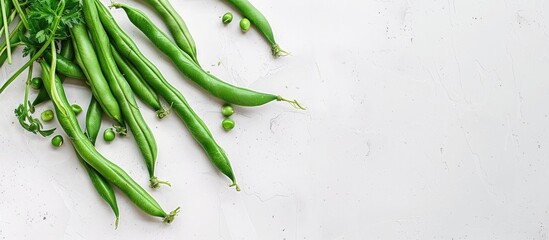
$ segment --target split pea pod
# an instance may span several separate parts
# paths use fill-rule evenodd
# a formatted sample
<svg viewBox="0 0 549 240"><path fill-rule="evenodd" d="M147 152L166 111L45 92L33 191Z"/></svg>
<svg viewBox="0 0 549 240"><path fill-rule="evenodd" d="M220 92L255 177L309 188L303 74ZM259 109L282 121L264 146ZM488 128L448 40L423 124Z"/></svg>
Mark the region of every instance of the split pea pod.
<svg viewBox="0 0 549 240"><path fill-rule="evenodd" d="M165 24L166 24L178 47L189 55L195 63L199 64L197 58L196 46L194 41L183 19L182 18L173 7L169 1L170 0L140 0L146 3L154 9L162 19Z"/></svg>
<svg viewBox="0 0 549 240"><path fill-rule="evenodd" d="M115 195L112 187L110 183L93 168L89 164L84 161L81 156L77 152L77 157L85 169L88 174L93 186L102 199L107 202L111 208L116 218L115 223L115 228L117 228L119 219L119 211ZM102 110L98 103L92 95L86 116L86 133L91 143L95 145L95 142L101 127Z"/></svg>
<svg viewBox="0 0 549 240"><path fill-rule="evenodd" d="M74 148L84 161L96 170L97 172L111 183L119 188L134 204L144 212L152 216L163 218L164 223L171 223L178 212L179 208L169 213L165 212L155 199L151 196L123 170L115 164L107 159L97 151L93 145L82 131L75 115L71 110L70 104L68 102L60 79L56 75L52 80L48 64L44 61L40 61L44 85L53 101L56 112L58 122L69 138Z"/></svg>
<svg viewBox="0 0 549 240"><path fill-rule="evenodd" d="M113 44L121 54L127 58L136 68L153 89L172 106L172 110L179 116L193 137L203 149L210 160L218 169L232 181L231 186L235 186L238 191L239 189L233 171L228 158L225 152L217 143L204 123L193 110L189 105L181 93L168 82L159 71L139 50L137 46L132 40L118 25L103 4L96 0L96 4L99 11L101 20L105 29L111 38Z"/></svg>
<svg viewBox="0 0 549 240"><path fill-rule="evenodd" d="M67 40L63 40L61 43L61 49L59 55L56 57L63 57L72 60L74 57L74 50L72 42L68 38ZM36 106L40 104L49 100L50 100L49 96L46 90L47 89L41 88L38 93L34 101L32 102L32 106ZM59 76L62 82L64 81L65 77L61 75Z"/></svg>
<svg viewBox="0 0 549 240"><path fill-rule="evenodd" d="M112 54L120 72L124 74L124 76L134 93L138 97L147 105L156 111L156 116L160 119L168 115L169 111L162 108L158 95L143 79L139 72L119 54L115 48L111 46L111 50Z"/></svg>
<svg viewBox="0 0 549 240"><path fill-rule="evenodd" d="M287 55L287 52L281 49L277 43L276 43L272 29L268 21L264 15L247 0L226 0L231 4L240 11L245 18L249 19L252 24L263 34L270 44L272 53L275 57Z"/></svg>
<svg viewBox="0 0 549 240"><path fill-rule="evenodd" d="M94 0L82 0L82 6L85 20L96 48L101 68L105 75L112 91L121 108L124 118L128 125L144 158L150 177L150 186L154 188L159 187L159 184L170 184L166 182L158 180L155 174L155 169L157 153L157 146L153 134L142 116L136 102L131 88L118 69L112 55L109 38L103 27L99 18L97 9Z"/></svg>
<svg viewBox="0 0 549 240"><path fill-rule="evenodd" d="M71 28L71 32L75 53L75 57L91 88L93 95L99 103L106 114L118 123L122 128L125 126L119 104L110 89L99 62L98 56L95 51L91 41L88 35L88 32L85 25L76 25Z"/></svg>
<svg viewBox="0 0 549 240"><path fill-rule="evenodd" d="M221 99L225 102L242 106L259 106L275 100L280 101L285 101L291 103L294 107L303 108L296 100L289 100L280 96L255 91L235 86L225 82L214 76L208 73L192 61L189 55L182 51L159 29L153 24L151 20L140 11L125 4L117 3L111 5L117 8L123 8L131 22L147 36L155 46L168 56L180 71L192 81L214 96Z"/></svg>

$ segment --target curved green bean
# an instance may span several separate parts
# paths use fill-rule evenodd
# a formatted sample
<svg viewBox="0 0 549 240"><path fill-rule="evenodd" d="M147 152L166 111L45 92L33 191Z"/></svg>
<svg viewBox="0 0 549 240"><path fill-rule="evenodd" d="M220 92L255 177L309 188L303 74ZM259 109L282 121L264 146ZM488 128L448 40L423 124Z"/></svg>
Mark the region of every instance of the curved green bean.
<svg viewBox="0 0 549 240"><path fill-rule="evenodd" d="M99 10L102 23L112 40L112 43L122 55L126 57L138 70L143 77L158 94L168 102L183 122L193 137L203 149L208 157L217 169L229 178L232 182L231 186L235 186L237 190L241 190L236 183L236 179L228 158L224 150L218 145L207 127L189 105L181 93L168 82L159 71L139 50L137 46L127 34L121 29L101 2L96 0L96 4Z"/></svg>
<svg viewBox="0 0 549 240"><path fill-rule="evenodd" d="M270 43L273 56L277 57L287 55L288 53L281 49L277 43L276 43L272 29L268 21L264 15L247 0L226 0L230 3L241 12L243 16L249 20L265 37L268 41Z"/></svg>
<svg viewBox="0 0 549 240"><path fill-rule="evenodd" d="M115 194L110 183L94 169L82 159L82 157L77 153L77 157L85 169L88 174L92 184L102 199L104 199L111 208L116 218L115 223L115 228L117 228L119 220L119 211ZM91 143L95 145L96 139L100 130L102 117L102 111L100 106L92 95L90 102L87 112L86 117L86 134Z"/></svg>
<svg viewBox="0 0 549 240"><path fill-rule="evenodd" d="M140 0L145 2L155 10L162 19L165 24L166 24L178 47L189 55L195 63L199 64L197 58L196 45L183 19L182 18L173 7L169 1L170 0Z"/></svg>
<svg viewBox="0 0 549 240"><path fill-rule="evenodd" d="M168 115L169 111L162 108L158 95L142 78L142 77L136 69L121 56L113 46L111 46L111 50L112 54L120 72L124 74L124 76L134 93L138 97L147 105L156 111L156 116L161 119Z"/></svg>
<svg viewBox="0 0 549 240"><path fill-rule="evenodd" d="M153 134L142 116L137 105L131 88L120 72L113 58L109 39L101 23L94 0L82 0L82 6L86 22L92 38L95 45L102 71L104 72L113 93L120 105L124 118L128 125L144 158L149 173L150 179L151 187L155 188L162 184L170 185L167 182L158 180L155 174L155 169L157 153L157 146Z"/></svg>
<svg viewBox="0 0 549 240"><path fill-rule="evenodd" d="M151 41L159 49L170 58L180 71L199 86L214 96L219 98L228 103L244 106L259 106L275 100L280 101L285 101L290 103L295 107L304 109L296 100L289 100L280 96L255 91L235 86L225 82L210 74L205 71L191 60L190 56L181 50L159 29L140 11L125 4L117 3L113 3L112 6L123 9L132 23L144 33Z"/></svg>
<svg viewBox="0 0 549 240"><path fill-rule="evenodd" d="M71 33L77 62L80 66L90 85L93 95L99 103L106 114L113 119L123 128L125 125L122 117L122 113L119 104L111 91L111 90L102 70L97 56L91 41L88 35L88 32L85 25L76 25L71 28Z"/></svg>
<svg viewBox="0 0 549 240"><path fill-rule="evenodd" d="M58 121L60 125L68 136L77 153L81 156L83 160L96 170L100 174L126 194L131 201L143 211L149 215L163 218L163 222L172 222L179 209L178 208L168 214L162 208L155 199L151 196L123 170L100 154L82 131L74 114L70 109L70 105L67 100L61 83L58 77L51 79L49 67L45 61L40 61L45 88L51 97L53 93L58 98L53 98L53 102L55 107ZM56 93L51 92L52 88Z"/></svg>

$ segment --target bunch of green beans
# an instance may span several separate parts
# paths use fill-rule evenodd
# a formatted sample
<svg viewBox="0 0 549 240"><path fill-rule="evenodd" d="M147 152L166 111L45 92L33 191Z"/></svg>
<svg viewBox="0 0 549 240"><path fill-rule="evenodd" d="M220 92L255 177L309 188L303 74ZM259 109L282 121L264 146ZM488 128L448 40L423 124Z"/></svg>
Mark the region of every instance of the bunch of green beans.
<svg viewBox="0 0 549 240"><path fill-rule="evenodd" d="M153 197L120 167L106 158L95 148L104 118L109 118L118 134L124 137L130 130L147 168L149 187L158 188L161 184L172 185L157 178L155 171L158 153L158 147L153 132L144 118L136 98L155 112L158 119L166 118L172 110L181 121L215 167L230 180L229 186L241 191L226 152L217 142L209 129L181 92L170 83L153 63L144 55L131 37L120 27L107 8L98 0L28 0L24 2L17 0L0 0L0 35L5 35L5 41L0 47L0 68L6 61L11 64L11 52L18 46L23 45L30 59L0 87L0 94L28 67L28 72L23 103L14 111L22 127L31 132L40 134L45 137L54 133L56 129L44 130L42 124L56 119L65 136L56 133L51 142L57 147L62 147L63 139L68 139L78 160L85 170L95 190L111 209L115 217L114 227L118 227L120 214L114 188L118 188L141 210L148 215L161 218L166 223L172 222L179 211L179 207L167 213ZM202 68L198 61L196 46L187 26L168 0L141 0L153 8L168 27L171 37L158 28L143 12L124 4L112 3L115 8L123 8L132 23L150 39L157 48L168 57L183 75L210 95L230 104L251 107L260 106L273 101L285 101L300 109L304 109L297 101L288 99L276 94L260 92L236 86L223 81ZM71 105L65 94L65 79L78 79L90 89L91 97L86 113L84 131L80 126L77 116L83 109L76 104ZM272 46L274 56L285 54L276 43L269 25L264 16L247 1L230 1L266 36ZM54 110L44 110L41 119L32 117L35 107L51 100ZM103 136L106 143L115 139L111 128L107 128ZM41 76L33 78L33 65L36 61L40 65ZM31 87L38 91L33 102L28 99ZM227 118L234 111L226 105L223 113ZM224 125L226 130L234 128L234 120L230 122Z"/></svg>

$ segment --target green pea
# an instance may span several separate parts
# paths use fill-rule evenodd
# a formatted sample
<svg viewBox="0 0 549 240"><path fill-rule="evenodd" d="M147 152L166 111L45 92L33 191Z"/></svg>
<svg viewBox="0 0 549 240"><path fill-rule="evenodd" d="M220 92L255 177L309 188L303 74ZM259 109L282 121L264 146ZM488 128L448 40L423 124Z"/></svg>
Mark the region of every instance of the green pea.
<svg viewBox="0 0 549 240"><path fill-rule="evenodd" d="M54 114L52 110L48 109L41 113L41 120L45 122L49 122L53 120L54 116Z"/></svg>
<svg viewBox="0 0 549 240"><path fill-rule="evenodd" d="M226 13L222 16L222 22L225 24L230 24L228 23L232 22L233 17L232 13L228 12Z"/></svg>
<svg viewBox="0 0 549 240"><path fill-rule="evenodd" d="M109 128L104 131L103 137L106 142L110 142L114 140L115 139L115 135L116 135L112 128Z"/></svg>
<svg viewBox="0 0 549 240"><path fill-rule="evenodd" d="M226 117L227 117L231 116L234 112L234 110L232 106L228 104L225 104L222 108L222 114Z"/></svg>
<svg viewBox="0 0 549 240"><path fill-rule="evenodd" d="M61 135L57 135L52 138L51 142L54 147L60 147L63 143L63 137Z"/></svg>
<svg viewBox="0 0 549 240"><path fill-rule="evenodd" d="M243 18L240 22L240 27L242 31L243 33L244 31L244 33L248 31L251 25L250 21L246 18Z"/></svg>
<svg viewBox="0 0 549 240"><path fill-rule="evenodd" d="M71 108L75 115L77 115L83 111L81 107L79 105L75 104L74 104L70 106L72 107Z"/></svg>
<svg viewBox="0 0 549 240"><path fill-rule="evenodd" d="M40 77L36 77L32 79L30 85L31 83L31 87L36 90L40 90L42 88L43 84L42 79Z"/></svg>
<svg viewBox="0 0 549 240"><path fill-rule="evenodd" d="M230 118L225 118L222 122L222 127L227 131L228 131L234 128L235 124L234 120L233 120Z"/></svg>

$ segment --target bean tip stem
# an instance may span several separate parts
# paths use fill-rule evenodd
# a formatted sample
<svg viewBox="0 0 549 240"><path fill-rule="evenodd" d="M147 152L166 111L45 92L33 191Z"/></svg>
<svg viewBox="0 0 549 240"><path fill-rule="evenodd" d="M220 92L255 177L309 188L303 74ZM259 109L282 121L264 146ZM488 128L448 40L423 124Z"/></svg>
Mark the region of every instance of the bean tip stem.
<svg viewBox="0 0 549 240"><path fill-rule="evenodd" d="M171 186L171 185L168 181L160 180L156 177L151 177L150 180L150 187L154 189L159 188L161 183L162 184L172 187Z"/></svg>

